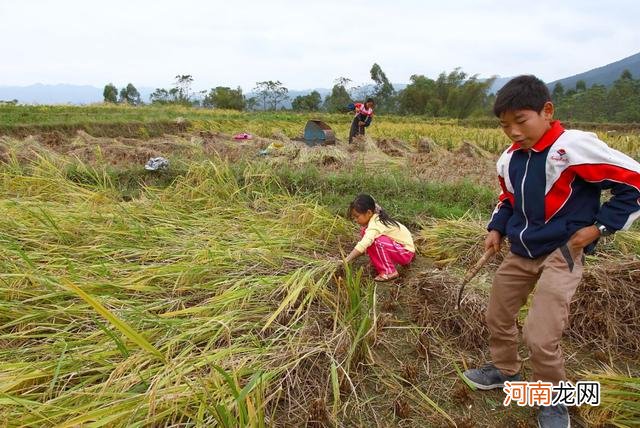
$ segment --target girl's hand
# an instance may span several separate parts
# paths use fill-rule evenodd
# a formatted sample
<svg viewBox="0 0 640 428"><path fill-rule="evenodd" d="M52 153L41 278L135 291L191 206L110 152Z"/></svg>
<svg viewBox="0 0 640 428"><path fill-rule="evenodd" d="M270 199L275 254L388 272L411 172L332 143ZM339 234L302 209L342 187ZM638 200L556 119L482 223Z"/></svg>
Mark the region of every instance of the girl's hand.
<svg viewBox="0 0 640 428"><path fill-rule="evenodd" d="M346 256L345 263L349 263L350 262L357 257L358 257L363 254L357 250L355 247L347 257Z"/></svg>

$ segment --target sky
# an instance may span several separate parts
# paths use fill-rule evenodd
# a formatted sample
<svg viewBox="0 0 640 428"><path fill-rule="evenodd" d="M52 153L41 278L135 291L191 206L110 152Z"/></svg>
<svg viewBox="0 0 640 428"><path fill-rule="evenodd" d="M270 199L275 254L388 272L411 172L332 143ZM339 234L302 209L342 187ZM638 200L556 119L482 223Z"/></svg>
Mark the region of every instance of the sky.
<svg viewBox="0 0 640 428"><path fill-rule="evenodd" d="M640 33L638 29L639 1L496 1L329 0L325 1L283 0L185 0L177 1L117 0L103 1L81 0L0 0L0 86L24 86L36 83L89 85L101 87L110 82L122 87L130 82L139 87L171 87L177 75L191 74L194 79L193 89L205 89L217 86L241 87L248 92L260 81L277 80L291 90L330 88L338 77L347 77L357 84L370 83L369 69L377 62L392 83L408 83L415 73L435 78L442 72L461 67L464 72L482 77L534 74L548 82L575 74L616 61L640 51Z"/></svg>

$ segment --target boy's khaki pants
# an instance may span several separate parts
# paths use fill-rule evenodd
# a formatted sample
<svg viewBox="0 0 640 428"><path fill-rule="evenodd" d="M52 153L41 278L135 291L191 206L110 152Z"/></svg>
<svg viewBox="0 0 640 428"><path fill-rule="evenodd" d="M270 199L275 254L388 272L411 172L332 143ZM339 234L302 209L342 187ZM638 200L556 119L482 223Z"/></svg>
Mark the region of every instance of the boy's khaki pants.
<svg viewBox="0 0 640 428"><path fill-rule="evenodd" d="M566 380L563 355L560 346L561 337L568 324L569 305L583 274L583 254L581 249L571 252L565 244L548 255L533 259L525 258L509 252L495 274L486 315L486 319L490 332L489 342L491 356L494 364L504 375L513 375L521 370L521 360L518 354L518 330L516 321L519 310L527 301L528 296L537 284L523 328L523 336L530 353L530 359L533 372L533 381L541 380L557 384L562 380Z"/></svg>

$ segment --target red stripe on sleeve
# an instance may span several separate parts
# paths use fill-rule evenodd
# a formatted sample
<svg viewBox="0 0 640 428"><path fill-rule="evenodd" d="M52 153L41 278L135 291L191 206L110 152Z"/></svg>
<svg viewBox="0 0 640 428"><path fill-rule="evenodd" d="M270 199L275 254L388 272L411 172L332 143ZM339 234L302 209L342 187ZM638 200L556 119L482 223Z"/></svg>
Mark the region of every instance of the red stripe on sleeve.
<svg viewBox="0 0 640 428"><path fill-rule="evenodd" d="M564 205L571 195L572 190L571 185L577 175L584 180L590 182L600 182L608 180L628 185L640 192L640 174L636 172L618 166L607 164L583 164L569 167L559 177L545 197L545 221L548 222Z"/></svg>
<svg viewBox="0 0 640 428"><path fill-rule="evenodd" d="M515 205L515 198L513 194L506 189L506 186L504 178L502 176L498 176L499 181L502 192L499 196L499 201L502 202L505 200L509 200L510 201L512 209Z"/></svg>

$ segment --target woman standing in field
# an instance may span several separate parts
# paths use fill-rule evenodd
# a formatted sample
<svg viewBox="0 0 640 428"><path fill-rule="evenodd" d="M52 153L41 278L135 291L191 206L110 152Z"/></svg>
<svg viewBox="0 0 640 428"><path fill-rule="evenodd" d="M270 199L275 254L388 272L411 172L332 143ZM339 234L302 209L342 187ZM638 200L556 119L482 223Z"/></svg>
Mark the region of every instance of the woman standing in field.
<svg viewBox="0 0 640 428"><path fill-rule="evenodd" d="M348 263L366 252L369 256L378 274L373 280L377 281L388 281L399 277L395 264L408 265L414 257L415 249L411 234L405 226L390 217L374 200L370 195L360 193L349 206L348 215L361 226L361 239L344 261Z"/></svg>
<svg viewBox="0 0 640 428"><path fill-rule="evenodd" d="M351 144L354 137L360 135L365 135L365 128L369 126L371 123L373 115L373 110L375 103L372 98L368 98L364 103L354 103L355 112L355 116L352 122L350 130L349 139L349 144Z"/></svg>

